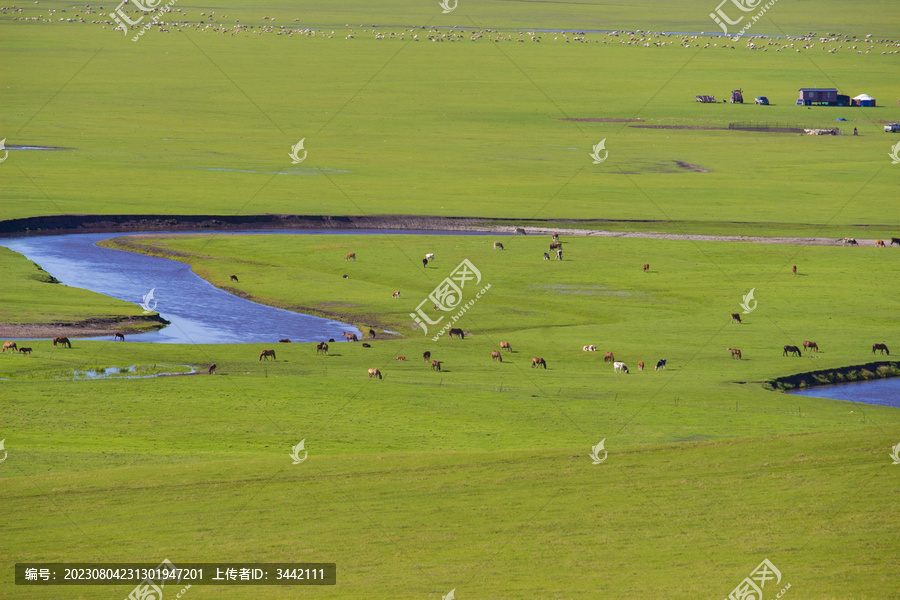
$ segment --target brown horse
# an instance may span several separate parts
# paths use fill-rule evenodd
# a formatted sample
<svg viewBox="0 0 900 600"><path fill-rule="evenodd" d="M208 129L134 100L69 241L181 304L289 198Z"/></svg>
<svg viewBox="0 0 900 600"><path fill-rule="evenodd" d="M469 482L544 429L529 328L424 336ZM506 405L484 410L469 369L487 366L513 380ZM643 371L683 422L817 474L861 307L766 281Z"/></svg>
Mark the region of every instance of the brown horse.
<svg viewBox="0 0 900 600"><path fill-rule="evenodd" d="M262 351L259 356L259 360L261 361L265 358L267 361L270 356L272 359L277 361L276 355L274 350L268 349Z"/></svg>
<svg viewBox="0 0 900 600"><path fill-rule="evenodd" d="M550 244L549 249L552 250L561 249L562 247L562 243L560 242L554 242Z"/></svg>
<svg viewBox="0 0 900 600"><path fill-rule="evenodd" d="M541 357L533 357L532 360L532 368L536 366L541 367L542 367L546 370L547 366L546 361Z"/></svg>
<svg viewBox="0 0 900 600"><path fill-rule="evenodd" d="M643 272L649 272L650 268L649 264L644 264L643 267Z"/></svg>
<svg viewBox="0 0 900 600"><path fill-rule="evenodd" d="M345 257L345 261L349 261L351 260L355 261L356 260L356 256L355 252L350 252L352 253L348 253Z"/></svg>
<svg viewBox="0 0 900 600"><path fill-rule="evenodd" d="M217 366L215 363L212 363L208 369L208 374L211 375L215 375Z"/></svg>
<svg viewBox="0 0 900 600"><path fill-rule="evenodd" d="M795 265L793 266L792 267L792 272L795 276L797 273L797 266Z"/></svg>
<svg viewBox="0 0 900 600"><path fill-rule="evenodd" d="M371 348L371 345L367 343L363 342L365 343L362 343L362 347L365 348Z"/></svg>
<svg viewBox="0 0 900 600"><path fill-rule="evenodd" d="M11 341L6 341L8 342L5 342L2 349L2 353L5 353L8 349L14 352L18 350L17 344L15 342Z"/></svg>
<svg viewBox="0 0 900 600"><path fill-rule="evenodd" d="M431 363L432 370L440 372L441 370L441 362L440 362L436 360L432 360Z"/></svg>
<svg viewBox="0 0 900 600"><path fill-rule="evenodd" d="M328 354L328 343L324 342L321 342L316 345L316 353L317 355L321 352L326 355Z"/></svg>
<svg viewBox="0 0 900 600"><path fill-rule="evenodd" d="M604 358L604 363L615 362L614 354L611 352L606 352Z"/></svg>
<svg viewBox="0 0 900 600"><path fill-rule="evenodd" d="M353 342L359 341L358 336L355 334L347 332L343 332L343 334L347 341L355 341Z"/></svg>
<svg viewBox="0 0 900 600"><path fill-rule="evenodd" d="M368 371L369 378L377 377L380 380L384 379L380 371L376 368L369 368Z"/></svg>
<svg viewBox="0 0 900 600"><path fill-rule="evenodd" d="M423 358L426 363L428 363L431 358L431 354L430 351L425 351L423 354Z"/></svg>
<svg viewBox="0 0 900 600"><path fill-rule="evenodd" d="M58 344L66 347L71 348L71 344L70 340L66 337L57 337L53 339L53 343L54 347Z"/></svg>
<svg viewBox="0 0 900 600"><path fill-rule="evenodd" d="M639 361L638 364L639 371L643 371L644 367L644 363L643 361Z"/></svg>
<svg viewBox="0 0 900 600"><path fill-rule="evenodd" d="M406 361L406 357L404 356L397 356L395 360L400 361Z"/></svg>
<svg viewBox="0 0 900 600"><path fill-rule="evenodd" d="M741 359L741 352L739 349L727 348L726 349L726 350L730 351L732 359Z"/></svg>
<svg viewBox="0 0 900 600"><path fill-rule="evenodd" d="M875 242L875 246L878 247L886 247L885 243L884 241L880 239L876 239Z"/></svg>
<svg viewBox="0 0 900 600"><path fill-rule="evenodd" d="M493 350L495 351L491 351L492 361L498 361L502 363L502 357L499 351Z"/></svg>
<svg viewBox="0 0 900 600"><path fill-rule="evenodd" d="M238 278L237 276L232 274L231 276L230 274L230 281L235 282L239 282Z"/></svg>
<svg viewBox="0 0 900 600"><path fill-rule="evenodd" d="M811 350L820 351L818 346L816 342L812 341L804 341L803 344L803 348L806 350Z"/></svg>
<svg viewBox="0 0 900 600"><path fill-rule="evenodd" d="M291 343L291 340L286 338L285 339L281 339L280 338L279 343Z"/></svg>
<svg viewBox="0 0 900 600"><path fill-rule="evenodd" d="M372 330L370 327L368 334L369 333L370 338L374 338L373 339L376 337L376 333L373 328Z"/></svg>
<svg viewBox="0 0 900 600"><path fill-rule="evenodd" d="M731 313L731 323L734 323L736 320L738 323L742 323L741 318L739 313Z"/></svg>
<svg viewBox="0 0 900 600"><path fill-rule="evenodd" d="M20 349L19 347L19 352L24 355L26 354L30 355L32 352L32 348L26 347L21 347Z"/></svg>
<svg viewBox="0 0 900 600"><path fill-rule="evenodd" d="M451 328L449 331L448 335L451 339L455 336L459 337L460 339L464 339L465 335L462 329L458 328Z"/></svg>
<svg viewBox="0 0 900 600"><path fill-rule="evenodd" d="M783 348L783 356L788 356L789 352L790 354L798 356L803 356L799 348L795 346L789 345L785 345Z"/></svg>
<svg viewBox="0 0 900 600"><path fill-rule="evenodd" d="M882 343L877 343L872 345L872 350L873 356L876 352L876 350L880 350L882 354L890 355L890 352L886 344Z"/></svg>
<svg viewBox="0 0 900 600"><path fill-rule="evenodd" d="M125 338L124 333L120 332L115 332L114 337L116 342L117 341L125 341Z"/></svg>
<svg viewBox="0 0 900 600"><path fill-rule="evenodd" d="M526 235L526 231L524 228L518 227L516 228L515 229L515 235L520 235L518 234L525 235Z"/></svg>
<svg viewBox="0 0 900 600"><path fill-rule="evenodd" d="M504 250L504 247L502 243L500 242L496 242L496 240L493 244L493 248L496 249Z"/></svg>
<svg viewBox="0 0 900 600"><path fill-rule="evenodd" d="M511 352L511 345L508 343L510 342L502 341L501 340L500 345L501 350L506 350L507 352Z"/></svg>

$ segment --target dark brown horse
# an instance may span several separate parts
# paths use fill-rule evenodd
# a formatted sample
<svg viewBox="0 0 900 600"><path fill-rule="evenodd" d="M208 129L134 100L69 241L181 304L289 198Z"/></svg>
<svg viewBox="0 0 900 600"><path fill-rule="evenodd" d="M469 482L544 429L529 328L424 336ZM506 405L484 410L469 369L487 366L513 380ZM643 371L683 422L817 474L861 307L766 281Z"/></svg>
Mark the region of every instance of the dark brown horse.
<svg viewBox="0 0 900 600"><path fill-rule="evenodd" d="M55 337L53 340L54 347L58 345L58 344L66 347L71 348L71 344L70 340L66 337Z"/></svg>
<svg viewBox="0 0 900 600"><path fill-rule="evenodd" d="M441 362L436 360L432 360L434 361L431 361L431 366L432 370L440 372L441 370Z"/></svg>
<svg viewBox="0 0 900 600"><path fill-rule="evenodd" d="M239 282L238 277L235 275L230 275L230 281L235 282Z"/></svg>
<svg viewBox="0 0 900 600"><path fill-rule="evenodd" d="M30 355L32 352L32 348L28 347L21 347L20 349L19 347L19 352L24 355L26 354Z"/></svg>
<svg viewBox="0 0 900 600"><path fill-rule="evenodd" d="M550 250L554 250L561 249L562 247L562 243L560 242L554 242L550 244L549 248Z"/></svg>
<svg viewBox="0 0 900 600"><path fill-rule="evenodd" d="M604 363L616 362L615 361L614 354L611 352L606 352L604 358Z"/></svg>
<svg viewBox="0 0 900 600"><path fill-rule="evenodd" d="M284 338L286 339L281 339L280 338L279 343L292 343L290 339Z"/></svg>
<svg viewBox="0 0 900 600"><path fill-rule="evenodd" d="M533 357L532 360L532 368L536 366L541 367L542 367L546 370L547 366L546 361L541 357Z"/></svg>
<svg viewBox="0 0 900 600"><path fill-rule="evenodd" d="M365 348L371 348L371 345L367 343L363 342L365 343L362 343L362 347Z"/></svg>
<svg viewBox="0 0 900 600"><path fill-rule="evenodd" d="M261 361L265 358L267 361L270 356L273 360L277 360L276 355L274 350L268 349L262 351L259 356L259 360Z"/></svg>
<svg viewBox="0 0 900 600"><path fill-rule="evenodd" d="M316 349L316 354L319 354L321 352L326 355L328 354L328 347L329 349L328 343L324 342L322 342L317 344Z"/></svg>
<svg viewBox="0 0 900 600"><path fill-rule="evenodd" d="M459 337L460 339L464 339L465 335L462 329L458 328L451 328L449 331L448 335L451 339L455 336Z"/></svg>
<svg viewBox="0 0 900 600"><path fill-rule="evenodd" d="M890 352L886 344L882 343L877 343L872 345L872 350L873 356L876 352L876 350L880 350L882 354L890 355Z"/></svg>
<svg viewBox="0 0 900 600"><path fill-rule="evenodd" d="M644 264L643 267L643 272L649 272L650 268L649 264Z"/></svg>
<svg viewBox="0 0 900 600"><path fill-rule="evenodd" d="M799 348L795 346L789 345L785 345L783 348L783 356L788 356L789 353L796 356L803 356Z"/></svg>
<svg viewBox="0 0 900 600"><path fill-rule="evenodd" d="M370 338L374 338L373 339L376 337L376 333L375 330L370 328L368 333L369 333Z"/></svg>
<svg viewBox="0 0 900 600"><path fill-rule="evenodd" d="M423 358L426 363L428 363L429 362L431 358L431 354L430 351L425 351L423 354Z"/></svg>
<svg viewBox="0 0 900 600"><path fill-rule="evenodd" d="M125 338L124 333L120 332L115 332L114 337L116 342L117 341L125 341Z"/></svg>
<svg viewBox="0 0 900 600"><path fill-rule="evenodd" d="M738 323L742 323L741 318L739 313L731 313L731 323L734 323L736 320Z"/></svg>
<svg viewBox="0 0 900 600"><path fill-rule="evenodd" d="M210 375L214 375L216 372L217 365L214 363L210 365L210 367L208 369L208 374Z"/></svg>

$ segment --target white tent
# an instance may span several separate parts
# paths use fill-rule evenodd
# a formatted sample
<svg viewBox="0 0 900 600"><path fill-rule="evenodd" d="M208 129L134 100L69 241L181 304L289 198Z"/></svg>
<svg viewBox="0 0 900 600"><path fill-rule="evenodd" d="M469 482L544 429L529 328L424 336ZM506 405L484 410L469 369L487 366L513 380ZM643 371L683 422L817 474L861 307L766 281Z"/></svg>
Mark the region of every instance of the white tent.
<svg viewBox="0 0 900 600"><path fill-rule="evenodd" d="M875 100L874 98L866 94L861 94L853 98L853 100L864 100L868 101Z"/></svg>
<svg viewBox="0 0 900 600"><path fill-rule="evenodd" d="M866 94L861 94L851 99L851 104L854 106L868 107L872 107L876 106L876 99Z"/></svg>

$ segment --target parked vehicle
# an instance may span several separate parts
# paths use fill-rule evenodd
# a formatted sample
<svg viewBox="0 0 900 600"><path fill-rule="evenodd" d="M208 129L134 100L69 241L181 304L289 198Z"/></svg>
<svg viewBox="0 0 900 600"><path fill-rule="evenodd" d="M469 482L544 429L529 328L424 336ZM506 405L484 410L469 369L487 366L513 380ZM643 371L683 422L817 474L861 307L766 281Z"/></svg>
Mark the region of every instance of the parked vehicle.
<svg viewBox="0 0 900 600"><path fill-rule="evenodd" d="M769 101L767 97L763 96L760 96L755 99L755 103L759 105L769 105Z"/></svg>
<svg viewBox="0 0 900 600"><path fill-rule="evenodd" d="M884 131L887 132L900 132L900 124L896 123L892 123L884 126Z"/></svg>

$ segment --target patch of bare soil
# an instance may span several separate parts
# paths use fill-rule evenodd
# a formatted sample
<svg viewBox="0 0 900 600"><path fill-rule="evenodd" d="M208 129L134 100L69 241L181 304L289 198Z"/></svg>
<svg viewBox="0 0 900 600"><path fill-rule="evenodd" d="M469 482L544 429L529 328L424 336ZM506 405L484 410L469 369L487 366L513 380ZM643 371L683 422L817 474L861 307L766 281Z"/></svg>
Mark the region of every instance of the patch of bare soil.
<svg viewBox="0 0 900 600"><path fill-rule="evenodd" d="M699 166L683 162L684 161L675 161L678 166L684 169L705 173L710 171Z"/></svg>
<svg viewBox="0 0 900 600"><path fill-rule="evenodd" d="M628 127L639 128L672 130L727 130L727 128L720 127L702 126L672 125L631 125Z"/></svg>
<svg viewBox="0 0 900 600"><path fill-rule="evenodd" d="M99 318L71 322L41 323L22 324L14 323L0 323L0 338L15 339L35 339L61 337L79 337L112 336L117 332L121 332L128 336L130 332L135 334L160 329L170 323L158 315L148 315L146 316Z"/></svg>
<svg viewBox="0 0 900 600"><path fill-rule="evenodd" d="M560 118L556 120L583 122L590 122L613 123L621 123L644 122L644 119L636 118Z"/></svg>

